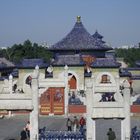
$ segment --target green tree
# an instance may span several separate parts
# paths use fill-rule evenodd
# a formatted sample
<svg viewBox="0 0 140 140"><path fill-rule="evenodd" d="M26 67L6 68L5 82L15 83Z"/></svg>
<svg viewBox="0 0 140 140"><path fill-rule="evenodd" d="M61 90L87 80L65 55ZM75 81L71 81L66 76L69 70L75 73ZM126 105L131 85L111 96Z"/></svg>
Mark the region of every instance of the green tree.
<svg viewBox="0 0 140 140"><path fill-rule="evenodd" d="M48 49L38 45L37 43L33 43L29 40L25 40L23 44L15 44L11 47L9 47L6 49L1 49L0 52L0 57L4 57L11 61L16 62L14 63L18 63L22 61L22 59L27 58L27 59L36 58L43 58L44 60L44 61L48 62L52 56L52 54Z"/></svg>
<svg viewBox="0 0 140 140"><path fill-rule="evenodd" d="M135 65L135 61L140 60L140 48L130 48L126 49L119 48L115 49L117 57L123 57L125 62L127 63L129 67L134 67Z"/></svg>

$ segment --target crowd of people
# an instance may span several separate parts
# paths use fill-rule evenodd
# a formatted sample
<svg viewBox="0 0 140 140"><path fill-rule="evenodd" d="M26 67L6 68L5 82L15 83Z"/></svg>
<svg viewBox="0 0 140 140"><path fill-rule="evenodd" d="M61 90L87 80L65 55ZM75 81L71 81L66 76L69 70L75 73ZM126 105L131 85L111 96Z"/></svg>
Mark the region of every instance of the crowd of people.
<svg viewBox="0 0 140 140"><path fill-rule="evenodd" d="M86 121L84 117L81 117L79 120L75 115L73 120L72 121L69 117L67 120L66 127L67 125L67 130L70 131L74 131L75 132L80 131L82 135L83 134L84 136L84 130L85 132L84 126L86 125Z"/></svg>
<svg viewBox="0 0 140 140"><path fill-rule="evenodd" d="M100 102L104 102L115 101L114 94L115 93L103 93L101 97L101 98Z"/></svg>
<svg viewBox="0 0 140 140"><path fill-rule="evenodd" d="M68 118L66 123L67 129L67 131L79 132L83 135L85 135L85 131L86 121L84 117L83 116L80 118L78 119L75 115L73 119ZM30 130L31 128L29 120L26 125L23 129L20 134L20 140L26 140L30 138ZM109 128L108 133L107 131L108 140L114 140L116 139L116 135L115 132L111 129L113 128ZM134 133L136 132L137 128L138 127L134 127L132 131Z"/></svg>

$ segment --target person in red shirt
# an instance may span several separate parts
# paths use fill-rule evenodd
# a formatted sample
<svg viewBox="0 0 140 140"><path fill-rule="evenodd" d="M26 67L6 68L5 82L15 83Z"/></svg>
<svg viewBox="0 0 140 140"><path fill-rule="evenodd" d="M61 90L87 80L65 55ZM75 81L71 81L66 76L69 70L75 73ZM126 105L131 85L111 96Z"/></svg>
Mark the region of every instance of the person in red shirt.
<svg viewBox="0 0 140 140"><path fill-rule="evenodd" d="M85 119L83 118L85 117L81 117L80 122L79 120L80 127L80 131L83 136L84 133L84 126L86 123Z"/></svg>

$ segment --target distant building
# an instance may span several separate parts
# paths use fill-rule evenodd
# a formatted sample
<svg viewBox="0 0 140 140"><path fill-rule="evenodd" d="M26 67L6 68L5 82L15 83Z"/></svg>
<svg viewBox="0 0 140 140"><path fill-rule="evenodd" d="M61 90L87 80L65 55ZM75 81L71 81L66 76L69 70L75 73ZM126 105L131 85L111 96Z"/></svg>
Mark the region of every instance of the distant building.
<svg viewBox="0 0 140 140"><path fill-rule="evenodd" d="M15 65L11 62L4 58L0 58L0 79L3 80L4 78L8 78L8 77L15 67Z"/></svg>
<svg viewBox="0 0 140 140"><path fill-rule="evenodd" d="M117 47L118 48L126 49L133 48L139 48L139 46L137 45L125 45Z"/></svg>

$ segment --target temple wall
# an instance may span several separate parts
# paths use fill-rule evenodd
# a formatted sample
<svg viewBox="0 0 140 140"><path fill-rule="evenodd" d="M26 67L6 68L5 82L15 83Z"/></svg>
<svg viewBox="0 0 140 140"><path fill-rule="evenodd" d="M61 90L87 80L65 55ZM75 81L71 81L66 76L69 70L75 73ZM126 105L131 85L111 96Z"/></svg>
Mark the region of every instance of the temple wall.
<svg viewBox="0 0 140 140"><path fill-rule="evenodd" d="M31 74L33 71L33 69L19 69L19 77L17 82L18 88L22 88L25 89L25 85L26 85L25 83L26 79L30 74L31 76ZM40 69L40 75L42 75L43 73L44 76L45 72L45 69ZM27 90L30 88L26 87ZM27 85L27 86L28 86L29 85ZM41 73L42 73L42 74L41 74Z"/></svg>
<svg viewBox="0 0 140 140"><path fill-rule="evenodd" d="M82 67L68 67L68 73L69 73L73 74L76 78L77 82L77 89L79 90L84 88L84 68ZM53 78L64 78L64 68L62 67L54 67L53 70Z"/></svg>

